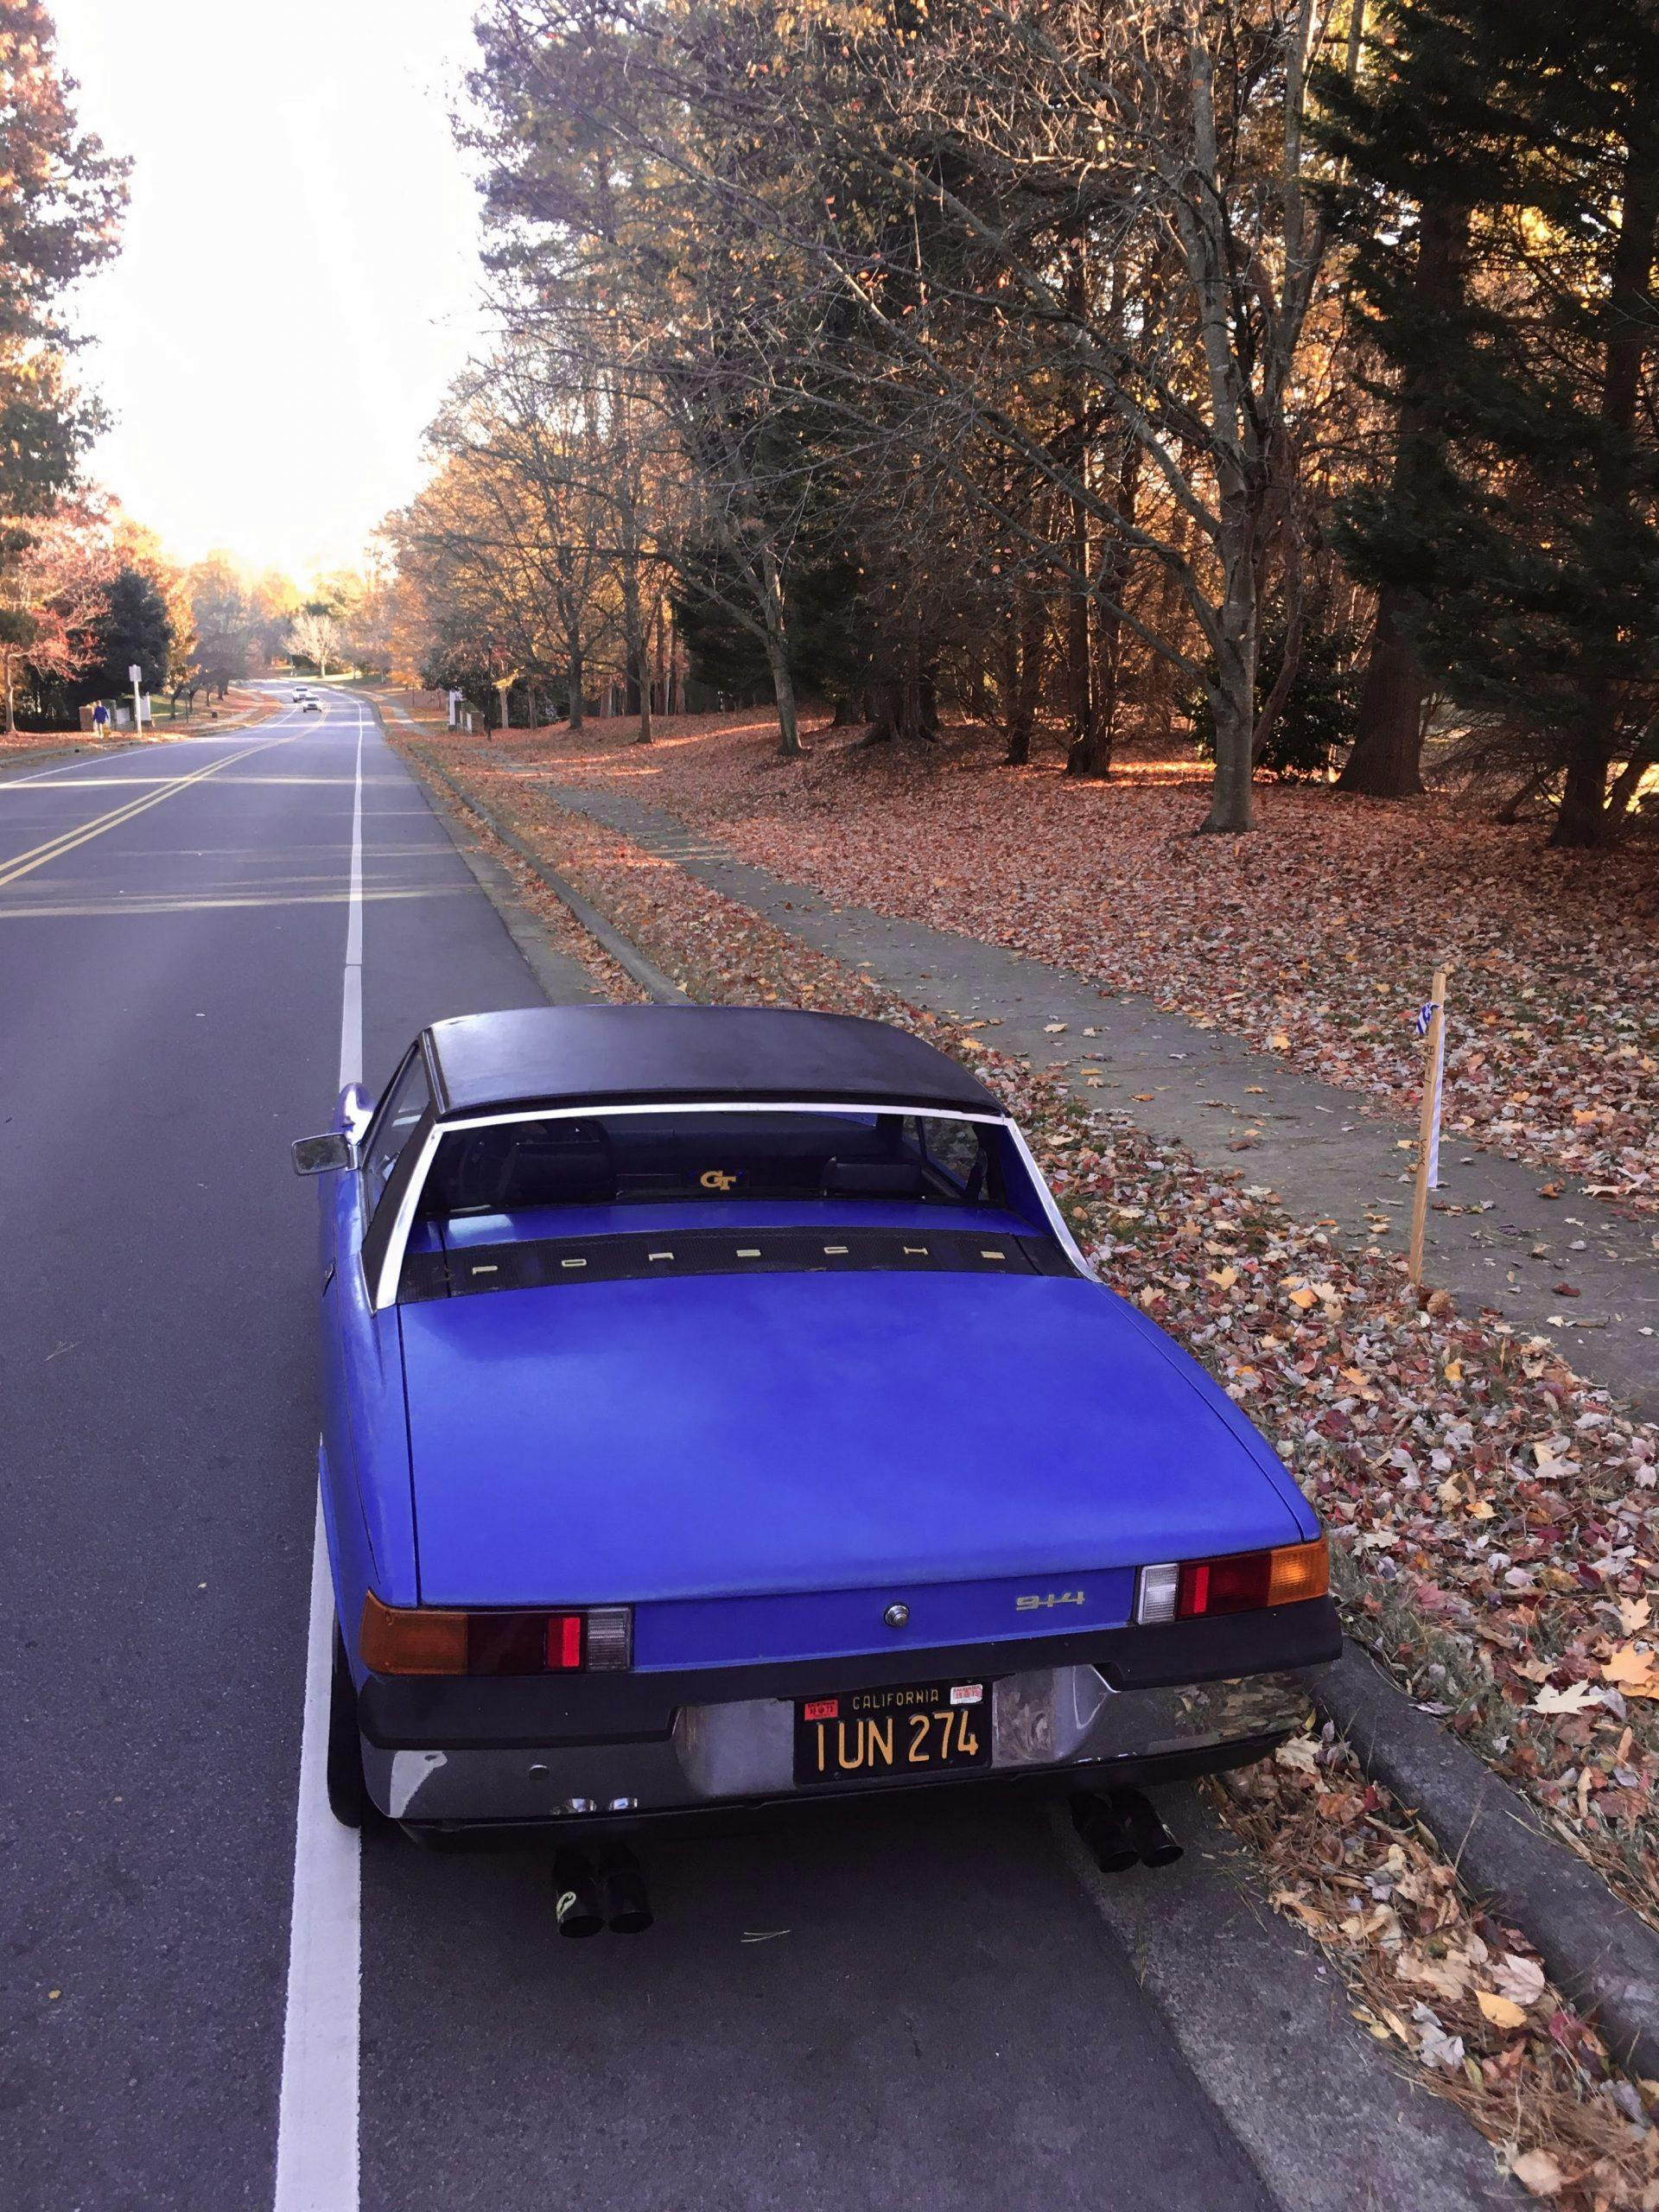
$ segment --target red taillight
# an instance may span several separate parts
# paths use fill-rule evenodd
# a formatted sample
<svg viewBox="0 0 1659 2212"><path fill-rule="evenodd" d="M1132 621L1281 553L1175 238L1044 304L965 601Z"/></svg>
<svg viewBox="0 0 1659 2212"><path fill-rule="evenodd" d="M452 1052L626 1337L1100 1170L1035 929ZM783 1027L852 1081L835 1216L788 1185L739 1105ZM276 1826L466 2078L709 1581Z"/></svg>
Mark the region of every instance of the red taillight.
<svg viewBox="0 0 1659 2212"><path fill-rule="evenodd" d="M1251 1611L1325 1596L1328 1591L1328 1552L1324 1537L1311 1542L1180 1564L1174 1617L1182 1619Z"/></svg>
<svg viewBox="0 0 1659 2212"><path fill-rule="evenodd" d="M474 1613L468 1615L467 1669L469 1675L531 1675L544 1671L546 1646L546 1616L528 1612Z"/></svg>
<svg viewBox="0 0 1659 2212"><path fill-rule="evenodd" d="M582 1616L577 1612L550 1616L546 1624L544 1643L544 1664L550 1671L577 1670L582 1666Z"/></svg>
<svg viewBox="0 0 1659 2212"><path fill-rule="evenodd" d="M473 1611L421 1607L388 1607L371 1592L365 1598L359 1632L359 1656L371 1672L392 1675L533 1675L550 1672L620 1670L632 1665L632 1611L626 1606L599 1607L582 1611Z"/></svg>

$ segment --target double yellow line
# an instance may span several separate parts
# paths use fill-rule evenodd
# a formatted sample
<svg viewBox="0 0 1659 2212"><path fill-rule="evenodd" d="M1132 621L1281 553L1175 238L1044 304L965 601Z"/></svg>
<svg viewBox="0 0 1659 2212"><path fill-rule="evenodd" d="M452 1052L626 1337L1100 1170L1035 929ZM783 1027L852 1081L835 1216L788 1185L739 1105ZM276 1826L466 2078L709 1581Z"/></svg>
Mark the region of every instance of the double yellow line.
<svg viewBox="0 0 1659 2212"><path fill-rule="evenodd" d="M224 757L116 808L103 816L65 831L37 847L0 861L0 888L4 887L213 775L283 741L273 739Z"/></svg>

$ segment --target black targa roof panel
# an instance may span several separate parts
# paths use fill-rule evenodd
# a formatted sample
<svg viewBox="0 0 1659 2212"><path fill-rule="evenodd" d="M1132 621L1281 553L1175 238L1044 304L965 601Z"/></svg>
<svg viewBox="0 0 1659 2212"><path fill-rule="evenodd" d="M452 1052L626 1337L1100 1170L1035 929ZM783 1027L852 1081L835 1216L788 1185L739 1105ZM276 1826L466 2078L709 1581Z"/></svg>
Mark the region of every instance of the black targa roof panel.
<svg viewBox="0 0 1659 2212"><path fill-rule="evenodd" d="M464 1016L434 1023L428 1033L438 1087L437 1110L443 1116L535 1103L643 1103L652 1101L798 1101L861 1104L893 1103L1000 1114L1001 1103L968 1071L912 1033L876 1021L853 1017L760 1007L587 1005L529 1008Z"/></svg>

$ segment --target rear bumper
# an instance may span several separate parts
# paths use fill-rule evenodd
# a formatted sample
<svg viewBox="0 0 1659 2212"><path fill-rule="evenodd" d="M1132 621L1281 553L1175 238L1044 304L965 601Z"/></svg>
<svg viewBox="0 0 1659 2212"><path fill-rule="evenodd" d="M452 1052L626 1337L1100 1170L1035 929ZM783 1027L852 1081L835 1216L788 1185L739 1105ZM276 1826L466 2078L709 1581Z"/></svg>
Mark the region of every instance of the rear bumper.
<svg viewBox="0 0 1659 2212"><path fill-rule="evenodd" d="M625 1823L727 1808L844 1800L847 1787L798 1788L793 1780L792 1702L778 1695L682 1706L664 1734L576 1742L427 1744L412 1749L364 1739L365 1770L371 1796L391 1818L422 1825ZM1115 1688L1098 1665L1086 1663L1027 1669L995 1679L992 1691L992 1756L990 1766L932 1781L887 1780L868 1786L866 1796L989 1783L1064 1783L1104 1788L1225 1768L1265 1751L1306 1717L1307 1670L1133 1689Z"/></svg>

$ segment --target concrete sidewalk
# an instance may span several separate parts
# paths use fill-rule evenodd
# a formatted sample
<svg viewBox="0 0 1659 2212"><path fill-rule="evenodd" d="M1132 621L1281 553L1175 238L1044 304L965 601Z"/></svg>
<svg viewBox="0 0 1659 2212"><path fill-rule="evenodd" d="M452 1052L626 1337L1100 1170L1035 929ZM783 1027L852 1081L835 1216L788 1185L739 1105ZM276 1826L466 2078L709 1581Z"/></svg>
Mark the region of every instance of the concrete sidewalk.
<svg viewBox="0 0 1659 2212"><path fill-rule="evenodd" d="M1410 1222L1412 1127L1365 1109L1360 1095L1301 1075L1275 1058L1129 994L1109 996L1077 975L968 937L830 903L815 890L741 861L670 813L622 794L562 784L538 770L511 770L559 804L602 823L823 951L861 967L912 1004L988 1024L987 1040L1041 1067L1060 1066L1084 1103L1111 1105L1154 1136L1179 1142L1210 1170L1242 1170L1248 1181L1271 1187L1300 1220L1334 1219L1348 1244L1404 1251ZM1622 1219L1569 1180L1559 1201L1539 1195L1552 1173L1452 1138L1442 1149L1443 1188L1431 1213L1427 1275L1467 1308L1494 1307L1518 1331L1550 1340L1577 1370L1651 1416L1659 1403L1659 1224ZM1391 1224L1373 1233L1367 1219Z"/></svg>

